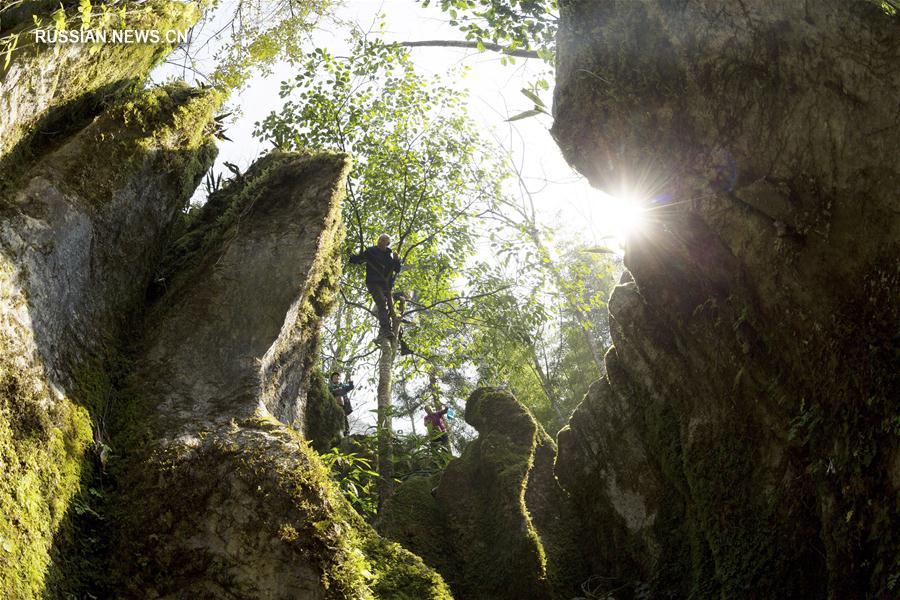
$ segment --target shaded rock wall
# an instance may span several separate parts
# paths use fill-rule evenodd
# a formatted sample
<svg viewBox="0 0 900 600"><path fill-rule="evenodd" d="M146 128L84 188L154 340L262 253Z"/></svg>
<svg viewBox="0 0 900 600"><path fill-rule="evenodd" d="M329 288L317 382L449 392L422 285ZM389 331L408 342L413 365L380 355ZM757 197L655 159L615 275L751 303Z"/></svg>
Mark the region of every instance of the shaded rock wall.
<svg viewBox="0 0 900 600"><path fill-rule="evenodd" d="M336 492L317 456L288 424L304 429L308 399L324 400L310 385L319 321L329 306L338 268L339 202L348 162L342 157L269 155L224 193L213 196L185 234L183 207L215 155L207 127L223 96L173 85L139 93L133 88L170 49L164 45L60 46L57 52L26 40L32 14L45 18L53 3L33 2L3 13L2 34L22 34L12 60L0 73L0 158L3 168L0 189L0 429L0 596L15 598L60 597L136 597L188 593L219 597L434 598L450 597L442 580L416 557L377 536ZM190 5L156 0L127 6L129 17L111 26L184 28L198 16ZM149 315L141 350L127 358L122 351L128 327L137 327L150 282L152 298L164 298ZM316 403L323 438L333 419ZM174 229L183 234L160 263ZM106 109L113 96L125 99Z"/></svg>
<svg viewBox="0 0 900 600"><path fill-rule="evenodd" d="M599 187L616 194L631 188L654 200L645 227L631 238L625 257L628 272L609 301L614 348L607 356L608 377L594 386L559 438L558 477L575 499L587 524L584 541L594 574L616 578L615 584L650 585L658 597L887 597L896 593L898 575L898 427L896 349L900 340L900 157L893 151L900 133L896 99L900 96L900 21L870 2L783 3L760 0L725 6L717 2L674 3L647 1L562 2L554 133L567 159Z"/></svg>
<svg viewBox="0 0 900 600"><path fill-rule="evenodd" d="M165 245L167 236L184 204L215 155L214 147L203 129L222 100L215 92L200 92L177 86L153 90L112 108L57 149L29 166L21 176L20 185L0 199L5 218L0 227L0 243L14 270L9 277L28 299L19 307L29 312L17 318L34 331L27 338L55 379L64 379L76 364L116 336L128 312L138 306Z"/></svg>
<svg viewBox="0 0 900 600"><path fill-rule="evenodd" d="M336 492L317 456L295 430L306 426L308 397L320 400L309 380L317 355L319 321L330 304L338 266L339 202L348 160L335 156L268 155L186 222L182 209L215 155L207 126L223 98L217 92L170 86L139 93L130 89L168 49L136 46L42 48L25 45L2 75L0 96L6 116L0 125L4 173L0 188L0 468L0 597L131 597L191 593L206 597L449 598L442 579L403 549L378 537ZM196 15L177 2L140 3L141 23L163 29L171 22L184 24ZM48 3L29 3L4 14L3 34L20 30ZM125 337L145 324L138 349L124 350ZM328 435L329 412L316 405L322 433ZM96 115L111 93L126 99ZM147 316L140 315L144 302L163 296Z"/></svg>
<svg viewBox="0 0 900 600"><path fill-rule="evenodd" d="M467 446L460 457L451 461L442 474L431 478L413 478L403 483L379 516L379 528L384 534L420 555L443 575L458 598L502 599L527 598L570 598L575 596L584 573L576 541L575 523L566 497L553 475L555 445L529 412L507 392L480 388L469 398L466 405L465 420L479 431L479 437Z"/></svg>
<svg viewBox="0 0 900 600"><path fill-rule="evenodd" d="M119 538L112 552L120 580L116 589L128 597L180 596L297 598L448 597L442 580L413 555L379 538L335 491L315 453L286 422L302 429L306 391L318 348L316 331L333 295L340 242L340 207L349 160L341 155L272 154L212 199L174 248L165 294L149 315L136 369L124 394L137 400L129 456L117 469L124 495L120 509Z"/></svg>
<svg viewBox="0 0 900 600"><path fill-rule="evenodd" d="M164 45L38 46L28 34L34 16L46 19L59 3L25 2L3 11L2 36L19 34L19 43L0 69L0 322L0 587L0 596L18 598L63 596L76 587L67 564L81 560L63 548L77 538L72 515L88 511L81 485L88 480L103 437L102 415L109 403L97 384L108 376L99 366L110 358L125 321L138 308L173 221L213 159L214 150L203 129L222 98L215 94L195 94L173 87L146 94L134 93L128 102L108 108L113 99L142 78L171 49ZM198 15L181 3L145 3L130 19L131 25L185 29Z"/></svg>
<svg viewBox="0 0 900 600"><path fill-rule="evenodd" d="M140 368L146 375L142 388L162 388L159 431L171 440L180 437L182 426L201 431L221 422L254 415L259 405L273 416L288 424L300 419L310 368L315 361L317 323L329 305L335 281L336 238L340 233L338 207L346 160L342 157L271 156L266 163L249 173L245 182L237 182L205 207L207 213L219 213L214 220L201 214L202 245L183 258L181 269L166 281L166 299L148 316L146 347ZM198 237L190 230L185 237L191 239Z"/></svg>

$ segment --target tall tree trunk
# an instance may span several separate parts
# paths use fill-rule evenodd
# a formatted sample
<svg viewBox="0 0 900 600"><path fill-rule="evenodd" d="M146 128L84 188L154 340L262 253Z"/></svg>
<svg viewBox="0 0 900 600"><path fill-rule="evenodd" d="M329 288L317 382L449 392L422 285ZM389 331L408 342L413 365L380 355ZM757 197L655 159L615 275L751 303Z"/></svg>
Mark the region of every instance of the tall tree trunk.
<svg viewBox="0 0 900 600"><path fill-rule="evenodd" d="M378 364L377 409L378 471L379 475L378 490L378 507L379 511L386 500L392 496L394 487L393 466L393 442L392 419L393 415L392 396L392 371L399 343L400 317L405 309L405 303L401 298L399 313L395 311L393 297L389 303L391 314L391 334L389 338L383 338L379 339L380 353Z"/></svg>
<svg viewBox="0 0 900 600"><path fill-rule="evenodd" d="M344 333L345 329L345 325L344 320L347 313L346 306L342 300L337 303L334 315L332 318L334 325L334 331L331 341L331 352L332 358L328 369L329 372L340 371L344 368L343 360L347 353L347 337Z"/></svg>
<svg viewBox="0 0 900 600"><path fill-rule="evenodd" d="M431 395L433 409L441 410L440 393L440 389L438 383L437 367L433 367L429 372L428 376L429 378L429 392Z"/></svg>
<svg viewBox="0 0 900 600"><path fill-rule="evenodd" d="M395 334L388 338L384 338L379 341L381 350L378 363L377 410L378 471L379 475L378 490L378 508L380 509L393 492L393 471L392 418L392 370L397 348L397 338Z"/></svg>
<svg viewBox="0 0 900 600"><path fill-rule="evenodd" d="M413 398L408 398L410 399L405 400L405 407L406 411L405 413L410 422L411 432L414 436L418 436L417 430L415 424L415 414L418 407L415 402Z"/></svg>

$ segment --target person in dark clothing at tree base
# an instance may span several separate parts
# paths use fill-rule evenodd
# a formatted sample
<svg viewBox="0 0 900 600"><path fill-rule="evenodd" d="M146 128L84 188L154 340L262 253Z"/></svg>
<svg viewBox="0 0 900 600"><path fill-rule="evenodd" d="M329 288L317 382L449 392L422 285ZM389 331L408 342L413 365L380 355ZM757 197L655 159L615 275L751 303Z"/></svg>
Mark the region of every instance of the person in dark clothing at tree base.
<svg viewBox="0 0 900 600"><path fill-rule="evenodd" d="M348 261L352 264L366 264L366 286L375 303L379 325L379 331L378 338L389 338L392 334L391 318L393 314L393 304L392 291L394 280L402 265L398 255L390 249L391 238L387 235L382 233L379 237L376 245L370 247L356 255L352 255Z"/></svg>
<svg viewBox="0 0 900 600"><path fill-rule="evenodd" d="M340 373L334 372L330 375L329 389L336 401L342 407L344 414L344 436L349 436L349 422L348 417L353 409L348 394L354 387L353 381L349 380L343 384L340 383Z"/></svg>

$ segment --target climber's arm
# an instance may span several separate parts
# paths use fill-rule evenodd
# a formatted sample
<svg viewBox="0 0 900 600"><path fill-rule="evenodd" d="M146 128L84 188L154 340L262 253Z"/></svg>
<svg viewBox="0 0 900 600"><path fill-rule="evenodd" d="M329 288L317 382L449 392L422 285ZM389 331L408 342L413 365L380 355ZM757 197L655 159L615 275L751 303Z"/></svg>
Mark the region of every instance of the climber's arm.
<svg viewBox="0 0 900 600"><path fill-rule="evenodd" d="M367 262L367 256L368 250L364 250L359 253L349 256L349 264L363 264Z"/></svg>

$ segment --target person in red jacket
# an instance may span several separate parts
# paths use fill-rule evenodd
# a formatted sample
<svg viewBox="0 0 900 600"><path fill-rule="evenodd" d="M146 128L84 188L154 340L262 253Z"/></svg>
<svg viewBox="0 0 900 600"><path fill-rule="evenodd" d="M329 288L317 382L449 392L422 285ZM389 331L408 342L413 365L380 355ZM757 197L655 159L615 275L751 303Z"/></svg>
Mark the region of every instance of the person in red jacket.
<svg viewBox="0 0 900 600"><path fill-rule="evenodd" d="M434 412L425 407L426 416L424 418L424 423L431 439L433 445L441 444L448 452L450 449L449 437L448 433L449 429L445 416L448 411L448 406L442 409Z"/></svg>

